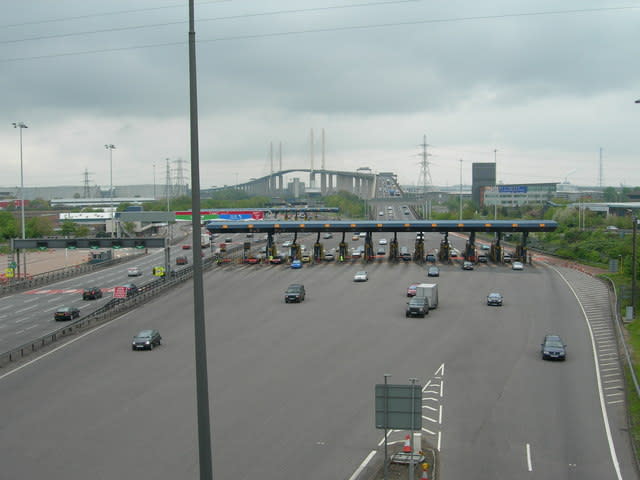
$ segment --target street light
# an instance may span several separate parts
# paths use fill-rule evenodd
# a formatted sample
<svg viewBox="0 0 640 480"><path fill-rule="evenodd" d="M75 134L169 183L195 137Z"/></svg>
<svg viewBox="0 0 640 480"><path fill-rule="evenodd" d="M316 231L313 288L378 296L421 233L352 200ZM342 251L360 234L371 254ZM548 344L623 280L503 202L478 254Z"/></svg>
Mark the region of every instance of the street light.
<svg viewBox="0 0 640 480"><path fill-rule="evenodd" d="M637 229L638 217L634 214L632 214L632 219L633 223L632 228L632 270L631 274L632 276L631 297L632 315L632 319L635 318L636 292L637 284L636 285L637 271L637 249L636 245Z"/></svg>
<svg viewBox="0 0 640 480"><path fill-rule="evenodd" d="M112 150L116 148L114 144L105 144L104 147L109 151L110 167L110 210L112 218L111 227L111 236L113 237L115 217L113 209L113 186L112 163Z"/></svg>
<svg viewBox="0 0 640 480"><path fill-rule="evenodd" d="M497 220L498 198L499 198L498 191L499 190L497 176L497 149L494 149L494 169L495 185L496 189L495 192L494 215L494 220Z"/></svg>
<svg viewBox="0 0 640 480"><path fill-rule="evenodd" d="M462 219L463 208L462 195L462 167L463 159L459 159L460 165L460 177L459 198L459 216L460 222Z"/></svg>
<svg viewBox="0 0 640 480"><path fill-rule="evenodd" d="M19 129L20 155L20 170L21 192L20 196L21 202L21 223L22 239L25 239L25 220L24 205L25 201L24 194L23 167L23 153L22 130L29 127L21 121L16 123L12 123L13 127Z"/></svg>
<svg viewBox="0 0 640 480"><path fill-rule="evenodd" d="M26 237L25 220L25 206L23 165L23 151L22 130L29 127L22 122L12 122L13 127L19 129L20 157L20 179L21 185L20 192L21 214L21 232L23 241ZM26 249L23 253L23 267L22 274L25 275L26 273ZM19 257L18 259L18 266L19 267ZM18 268L18 272L21 270Z"/></svg>

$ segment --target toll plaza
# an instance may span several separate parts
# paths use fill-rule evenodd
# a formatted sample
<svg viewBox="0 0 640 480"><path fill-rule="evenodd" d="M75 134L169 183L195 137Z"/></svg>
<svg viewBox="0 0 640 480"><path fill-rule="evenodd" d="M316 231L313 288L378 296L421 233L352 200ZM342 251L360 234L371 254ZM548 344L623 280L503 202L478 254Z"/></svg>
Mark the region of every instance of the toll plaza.
<svg viewBox="0 0 640 480"><path fill-rule="evenodd" d="M529 232L549 232L557 229L557 221L517 220L503 220L489 221L477 220L457 221L453 220L379 221L274 221L214 221L206 224L206 229L212 234L222 234L237 233L250 234L261 233L266 234L265 259L279 256L273 235L284 233L294 233L293 240L289 246L288 259L301 259L301 247L298 243L298 234L316 234L312 258L316 263L322 260L324 248L321 238L322 233L341 234L337 252L338 261L343 262L351 258L346 233L364 233L364 247L361 258L365 261L375 260L375 253L373 245L373 233L389 233L393 235L389 243L388 260L394 262L399 260L425 262L424 233L437 232L442 234L437 255L440 261L449 262L452 257L452 248L448 235L453 232L466 233L468 237L462 255L467 260L477 262L476 233L494 233L489 252L489 256L495 263L504 261L503 234L520 234L512 260L527 262L527 243ZM398 233L411 232L416 233L413 253L406 251L398 245Z"/></svg>

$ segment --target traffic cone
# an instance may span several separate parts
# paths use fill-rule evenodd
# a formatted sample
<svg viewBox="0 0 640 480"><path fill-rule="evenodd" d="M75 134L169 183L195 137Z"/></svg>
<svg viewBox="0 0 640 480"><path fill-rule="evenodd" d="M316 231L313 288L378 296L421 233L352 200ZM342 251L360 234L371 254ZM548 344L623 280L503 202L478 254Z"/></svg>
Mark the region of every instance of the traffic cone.
<svg viewBox="0 0 640 480"><path fill-rule="evenodd" d="M412 453L411 447L410 444L410 438L411 438L409 434L407 434L405 438L405 440L403 448L403 453Z"/></svg>
<svg viewBox="0 0 640 480"><path fill-rule="evenodd" d="M427 463L423 463L422 466L422 473L421 480L429 480L428 473L429 464Z"/></svg>

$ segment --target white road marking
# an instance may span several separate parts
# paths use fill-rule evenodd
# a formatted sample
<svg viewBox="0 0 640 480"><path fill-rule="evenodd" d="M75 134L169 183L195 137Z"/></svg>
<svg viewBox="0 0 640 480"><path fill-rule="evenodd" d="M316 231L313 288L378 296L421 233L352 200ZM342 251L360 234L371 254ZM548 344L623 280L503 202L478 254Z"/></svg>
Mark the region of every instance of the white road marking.
<svg viewBox="0 0 640 480"><path fill-rule="evenodd" d="M25 330L29 330L37 327L39 326L36 324L33 325L29 327L26 327Z"/></svg>
<svg viewBox="0 0 640 480"><path fill-rule="evenodd" d="M526 445L527 469L528 468L529 473L530 472L534 469L532 468L531 451L530 445L528 442Z"/></svg>
<svg viewBox="0 0 640 480"><path fill-rule="evenodd" d="M41 355L36 358L5 373L0 376L0 380L21 370L26 367L31 365L76 342L84 338L85 337L95 333L108 326L124 318L134 312L128 312L118 317L117 317L112 320L94 328L87 332L78 336L46 353ZM15 332L15 334L25 333L24 330Z"/></svg>
<svg viewBox="0 0 640 480"><path fill-rule="evenodd" d="M15 311L14 313L21 313L28 310L33 310L31 309L37 308L37 305L35 305L21 309Z"/></svg>
<svg viewBox="0 0 640 480"><path fill-rule="evenodd" d="M377 451L373 450L369 454L354 473L349 479L350 480L355 480L364 469L374 456L375 456L376 452Z"/></svg>
<svg viewBox="0 0 640 480"><path fill-rule="evenodd" d="M564 280L568 287L573 293L583 313L583 317L585 321L589 334L591 338L597 385L601 408L602 418L607 439L612 463L618 480L622 480L622 476L611 432L606 404L603 391L602 378L598 362L599 360L596 348L595 335L583 306L575 290L562 274L555 267L550 267L558 273L560 277ZM616 355L614 354L604 354L601 356L610 355Z"/></svg>

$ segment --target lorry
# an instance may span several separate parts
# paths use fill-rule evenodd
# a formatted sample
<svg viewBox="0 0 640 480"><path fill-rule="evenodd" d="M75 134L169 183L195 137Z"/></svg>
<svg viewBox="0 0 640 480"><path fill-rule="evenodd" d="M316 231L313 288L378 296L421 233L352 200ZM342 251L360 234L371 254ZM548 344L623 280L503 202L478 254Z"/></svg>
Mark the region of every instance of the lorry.
<svg viewBox="0 0 640 480"><path fill-rule="evenodd" d="M435 309L438 305L438 285L431 283L421 283L416 286L416 296L422 297L426 297L428 301L430 309Z"/></svg>
<svg viewBox="0 0 640 480"><path fill-rule="evenodd" d="M203 233L201 235L201 248L205 248L209 247L211 243L211 239L209 234Z"/></svg>

